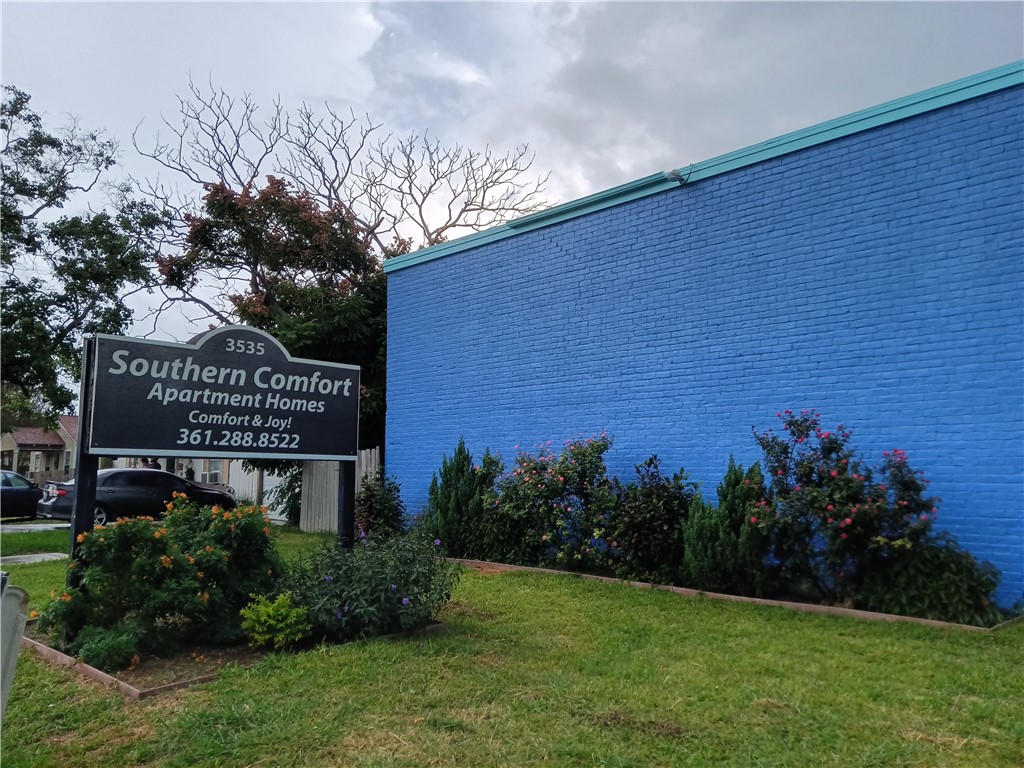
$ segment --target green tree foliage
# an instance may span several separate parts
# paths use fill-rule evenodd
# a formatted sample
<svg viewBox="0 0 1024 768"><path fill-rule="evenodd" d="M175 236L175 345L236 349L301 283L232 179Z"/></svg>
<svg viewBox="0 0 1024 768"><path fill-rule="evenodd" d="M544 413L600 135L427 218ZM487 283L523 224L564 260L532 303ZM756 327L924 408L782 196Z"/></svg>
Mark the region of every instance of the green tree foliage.
<svg viewBox="0 0 1024 768"><path fill-rule="evenodd" d="M3 272L3 302L0 362L6 416L25 418L40 412L53 421L58 413L68 411L76 396L70 384L80 375L82 334L122 332L128 327L132 314L124 299L130 290L149 283L147 234L159 221L150 207L121 197L114 210L69 216L57 214L78 196L92 190L115 164L117 145L98 131L83 131L73 122L56 134L47 132L39 115L29 107L30 96L11 86L5 86L0 123L4 143L0 154L3 176L0 210L0 260Z"/></svg>
<svg viewBox="0 0 1024 768"><path fill-rule="evenodd" d="M235 276L228 295L236 319L275 335L293 356L359 365L362 369L360 396L360 444L369 448L383 442L385 391L386 283L380 263L362 240L358 226L341 207L322 208L307 192L294 190L287 181L270 176L262 188L246 186L237 192L221 182L206 185L202 213L187 216L188 231L183 252L161 256L156 261L164 285L189 292L209 273ZM233 322L229 316L220 317L225 322Z"/></svg>

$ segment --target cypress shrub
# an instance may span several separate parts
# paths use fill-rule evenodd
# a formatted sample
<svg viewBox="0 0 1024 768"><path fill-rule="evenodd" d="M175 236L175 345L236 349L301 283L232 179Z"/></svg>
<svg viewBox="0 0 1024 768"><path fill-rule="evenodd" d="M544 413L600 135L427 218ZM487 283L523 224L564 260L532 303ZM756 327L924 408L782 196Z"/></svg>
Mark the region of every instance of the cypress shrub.
<svg viewBox="0 0 1024 768"><path fill-rule="evenodd" d="M718 501L717 507L699 497L695 500L685 527L685 559L687 580L690 585L702 590L756 596L763 593L765 580L763 563L767 540L765 534L756 524L757 503L765 498L764 479L758 462L745 471L730 456L729 468L717 489Z"/></svg>

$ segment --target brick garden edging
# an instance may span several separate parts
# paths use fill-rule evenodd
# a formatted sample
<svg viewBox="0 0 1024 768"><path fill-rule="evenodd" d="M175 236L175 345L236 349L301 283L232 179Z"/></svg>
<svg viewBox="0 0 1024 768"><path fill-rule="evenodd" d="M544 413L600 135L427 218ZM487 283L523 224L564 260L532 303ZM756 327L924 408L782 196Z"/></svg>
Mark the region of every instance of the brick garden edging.
<svg viewBox="0 0 1024 768"><path fill-rule="evenodd" d="M512 565L471 559L449 558L453 561L481 571L522 571L545 574L575 576L591 580L628 585L634 587L666 591L688 597L699 597L758 605L786 608L795 611L822 614L873 621L896 622L907 622L931 627L988 633L1011 624L1024 620L1024 616L1014 618L993 627L987 628L913 617L816 604L757 598L710 592L681 587L626 580L577 572L535 567Z"/></svg>
<svg viewBox="0 0 1024 768"><path fill-rule="evenodd" d="M33 639L23 635L21 642L23 648L30 648L42 658L50 663L67 668L85 679L113 688L133 699L140 700L159 694L215 681L221 673L213 673L148 689L139 689L113 676ZM434 622L412 632L391 634L367 639L380 639L389 640L402 639L423 634L432 634L446 630L448 626L442 622ZM253 665L242 665L243 669Z"/></svg>

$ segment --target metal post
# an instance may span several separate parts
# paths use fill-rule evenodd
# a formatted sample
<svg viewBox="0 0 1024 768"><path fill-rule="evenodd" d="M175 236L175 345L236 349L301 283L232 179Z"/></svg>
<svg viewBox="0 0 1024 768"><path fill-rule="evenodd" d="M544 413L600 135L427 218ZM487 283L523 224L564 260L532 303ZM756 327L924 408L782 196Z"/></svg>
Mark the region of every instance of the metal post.
<svg viewBox="0 0 1024 768"><path fill-rule="evenodd" d="M69 558L71 563L77 560L79 551L78 536L93 529L99 457L88 452L88 447L91 439L92 394L94 374L96 341L95 337L89 336L84 339L82 370L82 378L79 402L79 423L76 458L75 502L71 522ZM79 586L81 579L80 570L68 569L66 583L68 588Z"/></svg>
<svg viewBox="0 0 1024 768"><path fill-rule="evenodd" d="M342 546L348 549L352 549L354 545L355 509L355 461L340 461L339 465L338 502L338 538Z"/></svg>

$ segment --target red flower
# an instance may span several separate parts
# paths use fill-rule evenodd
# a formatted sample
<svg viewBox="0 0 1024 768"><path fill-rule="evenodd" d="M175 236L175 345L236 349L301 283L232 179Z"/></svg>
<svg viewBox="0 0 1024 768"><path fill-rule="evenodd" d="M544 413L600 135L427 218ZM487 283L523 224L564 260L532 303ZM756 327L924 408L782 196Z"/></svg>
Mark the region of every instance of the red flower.
<svg viewBox="0 0 1024 768"><path fill-rule="evenodd" d="M757 523L757 518L752 516L750 519L750 522L753 523Z"/></svg>
<svg viewBox="0 0 1024 768"><path fill-rule="evenodd" d="M834 507L832 504L828 504L830 505L827 505L827 510L831 512L832 511L834 511Z"/></svg>
<svg viewBox="0 0 1024 768"><path fill-rule="evenodd" d="M846 539L847 538L847 534L846 533L842 533L841 536L842 539Z"/></svg>

